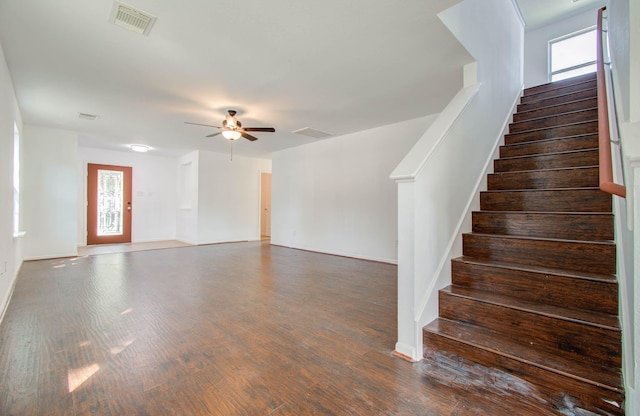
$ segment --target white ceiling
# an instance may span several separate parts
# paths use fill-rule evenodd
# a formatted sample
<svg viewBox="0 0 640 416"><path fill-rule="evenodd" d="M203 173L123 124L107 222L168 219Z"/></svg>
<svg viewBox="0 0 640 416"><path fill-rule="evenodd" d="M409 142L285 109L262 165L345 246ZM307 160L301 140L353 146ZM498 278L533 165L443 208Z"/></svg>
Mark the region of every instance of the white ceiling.
<svg viewBox="0 0 640 416"><path fill-rule="evenodd" d="M606 4L606 0L516 0L519 6L525 21L527 30L534 29L556 21ZM594 26L595 24L595 16L594 18Z"/></svg>
<svg viewBox="0 0 640 416"><path fill-rule="evenodd" d="M298 129L309 127L340 135L440 112L462 85L462 66L473 60L435 15L458 0L407 0L399 1L343 0L303 1L281 0L126 0L128 4L158 17L148 37L137 34L108 22L113 0L0 0L0 41L12 76L24 123L78 131L81 145L120 150L133 143L148 144L154 154L176 156L197 149L227 152L230 144L220 136L204 138L216 129L183 124L187 121L219 126L227 109L235 109L244 126L275 127L277 133L255 133L259 141L238 140L234 146L234 153L267 157L271 152L317 140L291 133ZM557 0L518 0L527 23L551 18L534 6L543 4L558 14ZM100 115L94 122L79 118L78 112ZM581 0L579 4L594 3L589 0Z"/></svg>

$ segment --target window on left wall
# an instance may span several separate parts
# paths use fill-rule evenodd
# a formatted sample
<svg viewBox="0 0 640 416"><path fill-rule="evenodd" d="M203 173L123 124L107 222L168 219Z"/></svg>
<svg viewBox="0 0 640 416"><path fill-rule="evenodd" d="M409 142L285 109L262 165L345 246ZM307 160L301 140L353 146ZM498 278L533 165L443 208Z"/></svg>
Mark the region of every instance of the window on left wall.
<svg viewBox="0 0 640 416"><path fill-rule="evenodd" d="M16 123L14 122L13 170L13 227L14 235L17 235L20 231L20 134Z"/></svg>

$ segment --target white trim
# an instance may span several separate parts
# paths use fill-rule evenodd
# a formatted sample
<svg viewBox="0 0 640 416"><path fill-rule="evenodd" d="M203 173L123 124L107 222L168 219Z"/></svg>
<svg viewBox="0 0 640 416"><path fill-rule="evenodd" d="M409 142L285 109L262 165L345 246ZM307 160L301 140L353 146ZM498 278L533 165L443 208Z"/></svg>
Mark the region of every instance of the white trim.
<svg viewBox="0 0 640 416"><path fill-rule="evenodd" d="M434 154L452 127L463 113L472 100L480 89L481 83L462 88L438 116L434 123L430 125L428 129L394 170L390 176L391 180L409 182L414 181Z"/></svg>
<svg viewBox="0 0 640 416"><path fill-rule="evenodd" d="M318 253L321 254L331 255L356 259L360 260L371 261L380 263L384 263L393 265L397 265L398 263L396 259L390 259L381 257L371 256L364 256L360 254L342 251L337 250L337 251L332 250L320 249L310 247L300 246L295 246L289 245L285 243L278 243L272 241L271 245L277 246L285 248L294 249Z"/></svg>
<svg viewBox="0 0 640 416"><path fill-rule="evenodd" d="M409 345L397 342L395 345L395 351L400 354L404 356L409 357L411 360L415 362L420 361L421 357L416 359L417 355L416 349L413 347Z"/></svg>
<svg viewBox="0 0 640 416"><path fill-rule="evenodd" d="M17 280L19 268L14 275L13 280L10 286L10 289L0 305L2 308L1 307L0 318L0 323L1 323L4 317L7 310L13 294Z"/></svg>
<svg viewBox="0 0 640 416"><path fill-rule="evenodd" d="M26 261L45 260L56 259L67 258L71 258L78 257L78 253L77 251L73 253L63 253L44 255L26 257L22 260Z"/></svg>
<svg viewBox="0 0 640 416"><path fill-rule="evenodd" d="M521 9L517 0L511 0L512 4L517 15L523 27L523 28L527 28L527 25L525 20Z"/></svg>

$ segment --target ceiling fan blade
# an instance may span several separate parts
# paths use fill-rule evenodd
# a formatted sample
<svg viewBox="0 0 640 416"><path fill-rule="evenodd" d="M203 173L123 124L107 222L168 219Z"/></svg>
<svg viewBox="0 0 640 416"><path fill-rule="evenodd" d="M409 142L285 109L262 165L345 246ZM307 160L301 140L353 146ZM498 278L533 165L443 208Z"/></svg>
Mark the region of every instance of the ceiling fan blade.
<svg viewBox="0 0 640 416"><path fill-rule="evenodd" d="M243 131L244 132L241 132L242 137L243 137L251 141L259 140L257 138Z"/></svg>
<svg viewBox="0 0 640 416"><path fill-rule="evenodd" d="M205 124L189 122L183 122L186 124L196 125L200 126L204 126L209 127L218 128L220 129L222 127L216 126Z"/></svg>
<svg viewBox="0 0 640 416"><path fill-rule="evenodd" d="M204 137L210 138L208 137L213 137L221 134L221 132L217 132L206 136Z"/></svg>
<svg viewBox="0 0 640 416"><path fill-rule="evenodd" d="M271 127L245 127L242 129L246 131L263 132L275 132L275 129Z"/></svg>

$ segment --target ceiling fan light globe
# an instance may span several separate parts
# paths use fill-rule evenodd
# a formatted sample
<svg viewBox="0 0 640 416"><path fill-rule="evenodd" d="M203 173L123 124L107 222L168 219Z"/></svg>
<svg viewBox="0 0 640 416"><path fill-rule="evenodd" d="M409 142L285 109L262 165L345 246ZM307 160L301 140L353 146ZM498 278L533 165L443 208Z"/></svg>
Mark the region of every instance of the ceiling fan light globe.
<svg viewBox="0 0 640 416"><path fill-rule="evenodd" d="M241 133L239 131L231 130L226 130L222 132L222 134L226 139L231 140L236 140L240 138L241 137Z"/></svg>

